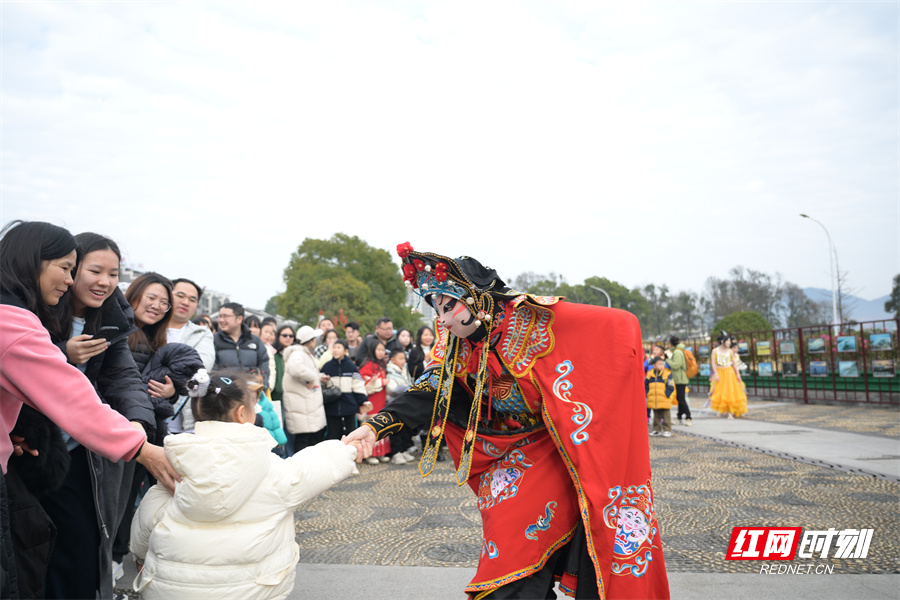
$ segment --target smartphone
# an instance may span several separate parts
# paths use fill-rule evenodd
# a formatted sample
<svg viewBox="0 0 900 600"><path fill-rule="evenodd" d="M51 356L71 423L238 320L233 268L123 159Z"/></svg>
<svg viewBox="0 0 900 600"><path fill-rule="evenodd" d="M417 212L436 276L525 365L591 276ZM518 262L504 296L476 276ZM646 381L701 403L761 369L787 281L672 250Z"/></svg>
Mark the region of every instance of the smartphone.
<svg viewBox="0 0 900 600"><path fill-rule="evenodd" d="M106 338L109 336L119 332L119 328L115 326L102 326L95 335L94 335L92 339Z"/></svg>

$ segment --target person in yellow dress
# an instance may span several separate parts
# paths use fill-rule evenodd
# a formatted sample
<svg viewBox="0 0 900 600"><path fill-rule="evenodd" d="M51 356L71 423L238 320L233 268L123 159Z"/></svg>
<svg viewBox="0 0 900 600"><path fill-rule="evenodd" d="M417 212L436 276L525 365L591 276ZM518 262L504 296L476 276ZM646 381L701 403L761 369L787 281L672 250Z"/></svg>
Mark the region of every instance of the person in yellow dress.
<svg viewBox="0 0 900 600"><path fill-rule="evenodd" d="M740 416L747 412L747 399L744 385L739 368L739 360L737 354L732 348L732 339L724 332L716 338L720 345L711 352L711 380L710 407L715 411L721 414L727 414L729 419Z"/></svg>

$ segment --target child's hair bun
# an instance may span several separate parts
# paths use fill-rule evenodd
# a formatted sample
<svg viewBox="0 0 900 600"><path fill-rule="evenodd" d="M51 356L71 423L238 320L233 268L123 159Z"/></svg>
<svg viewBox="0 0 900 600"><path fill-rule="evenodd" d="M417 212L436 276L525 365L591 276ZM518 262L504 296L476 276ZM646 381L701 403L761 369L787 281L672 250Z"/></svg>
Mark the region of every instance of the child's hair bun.
<svg viewBox="0 0 900 600"><path fill-rule="evenodd" d="M251 396L247 388L244 374L241 370L235 369L216 370L210 373L201 368L188 383L189 396L191 397L191 409L197 421L231 421L229 414L237 404L244 404L252 408L251 400L256 401Z"/></svg>

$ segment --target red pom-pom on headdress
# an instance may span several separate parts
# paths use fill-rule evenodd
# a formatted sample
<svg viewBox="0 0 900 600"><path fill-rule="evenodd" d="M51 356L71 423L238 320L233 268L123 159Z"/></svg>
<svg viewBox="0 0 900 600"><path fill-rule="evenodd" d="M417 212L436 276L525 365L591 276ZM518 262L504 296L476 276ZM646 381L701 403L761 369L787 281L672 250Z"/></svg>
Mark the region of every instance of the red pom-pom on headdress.
<svg viewBox="0 0 900 600"><path fill-rule="evenodd" d="M441 282L446 281L449 268L447 264L443 262L438 262L434 268L434 273L435 279Z"/></svg>
<svg viewBox="0 0 900 600"><path fill-rule="evenodd" d="M397 248L397 252L398 256L402 259L406 259L413 250L413 248L409 242L405 242L398 245Z"/></svg>

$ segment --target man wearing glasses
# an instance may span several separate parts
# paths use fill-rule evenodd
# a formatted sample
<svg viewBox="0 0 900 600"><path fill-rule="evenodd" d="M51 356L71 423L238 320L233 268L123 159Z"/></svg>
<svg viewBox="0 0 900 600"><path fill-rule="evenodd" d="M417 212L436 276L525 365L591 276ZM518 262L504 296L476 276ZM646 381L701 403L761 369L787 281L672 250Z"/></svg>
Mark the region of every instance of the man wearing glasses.
<svg viewBox="0 0 900 600"><path fill-rule="evenodd" d="M197 309L199 301L202 296L202 289L193 281L183 278L173 280L173 299L172 314L167 332L167 342L172 343L184 343L194 348L198 353L205 368L210 371L215 363L216 353L212 333L209 329L192 323L192 319ZM174 406L175 414L169 421L169 431L173 433L192 432L194 428L194 421L188 396L180 396Z"/></svg>
<svg viewBox="0 0 900 600"><path fill-rule="evenodd" d="M218 314L218 323L219 329L214 336L215 354L216 352L215 367L234 367L245 370L256 368L263 374L263 389L269 389L269 358L265 345L260 338L252 334L247 326L243 324L244 312L243 306L238 303L230 302L222 305Z"/></svg>

